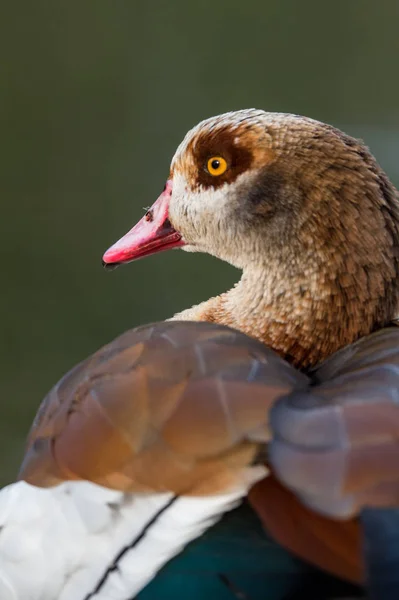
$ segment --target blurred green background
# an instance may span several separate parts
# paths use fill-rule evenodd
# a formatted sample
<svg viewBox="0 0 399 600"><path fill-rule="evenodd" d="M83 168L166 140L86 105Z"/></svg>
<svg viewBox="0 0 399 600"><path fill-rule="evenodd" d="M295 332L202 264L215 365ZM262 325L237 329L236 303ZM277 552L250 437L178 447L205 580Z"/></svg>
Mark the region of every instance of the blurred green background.
<svg viewBox="0 0 399 600"><path fill-rule="evenodd" d="M101 253L143 214L143 207L151 205L162 189L173 152L187 130L199 120L227 110L251 107L304 114L329 122L366 141L394 181L399 184L399 2L379 0L313 1L241 0L186 2L179 0L143 2L131 0L57 1L4 2L0 22L1 215L0 248L2 276L0 299L1 318L0 427L1 484L10 481L15 475L22 454L25 435L39 403L45 393L67 369L125 329L169 316L175 312L225 289L239 276L233 269L209 257L176 252L158 255L107 274L101 267Z"/></svg>

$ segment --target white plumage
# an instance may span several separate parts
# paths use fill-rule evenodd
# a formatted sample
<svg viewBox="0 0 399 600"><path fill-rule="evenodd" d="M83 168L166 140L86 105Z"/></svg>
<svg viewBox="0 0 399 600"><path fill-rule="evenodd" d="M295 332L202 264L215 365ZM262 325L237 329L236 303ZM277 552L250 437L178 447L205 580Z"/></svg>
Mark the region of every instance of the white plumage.
<svg viewBox="0 0 399 600"><path fill-rule="evenodd" d="M0 600L129 600L147 584L161 567L190 541L196 538L220 518L223 513L235 507L251 486L265 475L264 467L253 467L245 471L241 485L228 493L203 497L175 497L171 494L133 495L107 489L85 482L68 482L53 488L40 489L21 481L4 488L0 494Z"/></svg>

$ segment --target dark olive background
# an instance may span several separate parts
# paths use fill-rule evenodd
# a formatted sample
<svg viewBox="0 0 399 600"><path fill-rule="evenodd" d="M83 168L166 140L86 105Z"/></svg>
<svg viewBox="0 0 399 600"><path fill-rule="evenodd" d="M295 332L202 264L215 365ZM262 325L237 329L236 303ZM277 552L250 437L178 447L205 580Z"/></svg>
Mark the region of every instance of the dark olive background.
<svg viewBox="0 0 399 600"><path fill-rule="evenodd" d="M13 479L21 457L25 435L42 396L69 367L127 328L163 318L228 287L239 273L209 257L175 252L146 259L108 274L100 267L103 250L133 224L161 191L174 150L187 130L199 120L224 111L252 106L269 110L300 113L327 121L365 139L395 182L399 183L399 3L395 0L305 1L243 0L189 2L181 0L16 1L3 3L0 19L1 218L0 245L2 285L0 296L1 321L0 426L1 484Z"/></svg>

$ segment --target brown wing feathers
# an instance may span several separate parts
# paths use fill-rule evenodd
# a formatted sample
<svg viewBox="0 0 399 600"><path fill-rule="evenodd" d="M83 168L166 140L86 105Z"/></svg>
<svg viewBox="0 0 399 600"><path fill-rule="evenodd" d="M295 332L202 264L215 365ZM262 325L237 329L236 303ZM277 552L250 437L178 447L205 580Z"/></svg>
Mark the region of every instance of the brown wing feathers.
<svg viewBox="0 0 399 600"><path fill-rule="evenodd" d="M303 389L308 379L260 344L235 331L217 325L175 322L158 324L129 331L76 367L53 388L44 401L29 437L27 452L19 477L39 486L49 486L66 479L84 479L113 488L128 491L171 491L181 494L213 493L229 486L240 474L240 470L254 461L261 441L268 441L268 411L277 398L296 388Z"/></svg>
<svg viewBox="0 0 399 600"><path fill-rule="evenodd" d="M308 386L309 379L262 345L236 331L213 324L174 321L129 331L73 369L51 390L41 406L29 437L26 457L19 477L39 486L50 486L64 480L83 479L126 491L172 491L179 494L201 494L214 493L228 487L257 456L261 444L269 441L268 412L277 399ZM356 520L342 523L319 516L306 508L272 476L256 485L248 497L268 530L280 543L306 559L344 578L360 581L362 576L359 529ZM373 387L367 381L388 359L395 364L389 332L374 335L372 344L361 342L327 361L316 373L319 392L325 395L327 406L339 394L351 393L354 377L365 382L356 407L342 401L345 421L355 434L362 421L362 411L374 411L374 422L386 424L386 416L394 429L398 419L392 417L392 404L374 394L372 398L363 392ZM332 404L323 416L323 428L332 429L335 411ZM346 488L357 487L349 468ZM370 466L367 443L364 453L359 445L360 454ZM389 377L398 377L393 367ZM373 475L372 469L366 469L369 478ZM389 451L390 439L385 447Z"/></svg>

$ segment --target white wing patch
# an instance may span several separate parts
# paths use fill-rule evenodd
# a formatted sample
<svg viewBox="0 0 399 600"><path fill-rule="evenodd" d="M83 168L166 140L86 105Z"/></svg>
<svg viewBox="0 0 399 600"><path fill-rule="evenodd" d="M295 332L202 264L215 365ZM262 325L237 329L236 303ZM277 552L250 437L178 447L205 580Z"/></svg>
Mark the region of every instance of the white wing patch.
<svg viewBox="0 0 399 600"><path fill-rule="evenodd" d="M132 495L110 490L85 482L70 482L51 489L39 489L23 482L11 485L0 492L0 600L129 600L147 584L164 564L183 549L186 544L199 536L227 511L235 507L246 494L251 486L266 474L264 467L252 467L243 472L241 485L225 494L200 497L176 497L171 494Z"/></svg>

